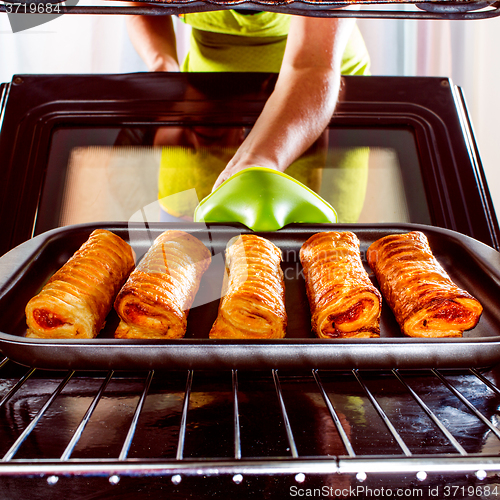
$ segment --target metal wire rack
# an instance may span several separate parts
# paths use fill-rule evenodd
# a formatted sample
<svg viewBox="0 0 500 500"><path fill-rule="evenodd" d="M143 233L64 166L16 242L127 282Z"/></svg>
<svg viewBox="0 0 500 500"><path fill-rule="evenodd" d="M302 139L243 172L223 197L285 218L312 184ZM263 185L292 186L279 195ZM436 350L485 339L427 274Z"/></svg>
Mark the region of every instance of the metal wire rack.
<svg viewBox="0 0 500 500"><path fill-rule="evenodd" d="M500 470L500 431L497 424L500 393L493 371L483 373L475 369L459 372L428 370L411 373L396 369L380 372L357 370L351 372L317 371L304 373L252 372L171 372L125 373L48 372L20 366L5 358L1 363L0 476L37 476L54 485L60 476L106 476L112 485L127 476L168 476L174 485L189 476L228 475L235 484L255 475L293 474L299 484L311 475L326 474L355 475L360 482L371 473L412 475L422 481L428 474L457 472L470 473L481 479Z"/></svg>
<svg viewBox="0 0 500 500"><path fill-rule="evenodd" d="M485 19L500 16L500 2L496 0L406 0L357 0L354 4L363 7L357 10L345 9L354 3L338 0L168 0L140 0L134 4L128 5L126 3L109 0L91 5L78 5L78 0L3 0L0 4L0 13L30 15L76 14L95 15L171 15L238 8L237 9L261 10L296 15L319 17L338 17L404 19L441 19L462 20Z"/></svg>

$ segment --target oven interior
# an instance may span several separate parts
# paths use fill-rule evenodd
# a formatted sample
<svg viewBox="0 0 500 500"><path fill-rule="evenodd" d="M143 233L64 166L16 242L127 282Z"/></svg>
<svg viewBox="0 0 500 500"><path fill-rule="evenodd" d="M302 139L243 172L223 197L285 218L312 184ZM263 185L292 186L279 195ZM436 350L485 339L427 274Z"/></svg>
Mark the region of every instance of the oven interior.
<svg viewBox="0 0 500 500"><path fill-rule="evenodd" d="M48 494L88 494L90 498L130 498L140 492L166 495L170 498L211 498L221 492L243 498L276 498L277 491L289 496L320 488L324 496L348 497L345 492L355 490L359 498L366 498L382 487L429 499L436 490L441 498L453 491L462 498L484 498L498 494L498 460L500 433L498 426L498 370L439 370L409 371L396 369L379 371L360 370L344 371L314 370L306 372L238 371L61 372L39 371L18 365L4 359L2 363L2 489L13 494L29 491L33 498L46 498Z"/></svg>

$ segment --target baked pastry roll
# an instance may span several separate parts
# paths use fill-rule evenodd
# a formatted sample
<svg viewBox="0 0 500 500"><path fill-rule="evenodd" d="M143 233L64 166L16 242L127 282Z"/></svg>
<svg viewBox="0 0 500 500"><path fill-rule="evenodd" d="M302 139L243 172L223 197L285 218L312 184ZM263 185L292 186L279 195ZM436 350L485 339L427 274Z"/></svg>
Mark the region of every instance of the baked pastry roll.
<svg viewBox="0 0 500 500"><path fill-rule="evenodd" d="M394 314L403 333L412 337L457 337L462 335L463 331L473 328L479 320L482 310L481 304L467 292L459 288L450 278L433 255L427 239L423 233L415 231L410 233L386 236L374 242L367 250L368 263L375 272L383 294Z"/></svg>
<svg viewBox="0 0 500 500"><path fill-rule="evenodd" d="M221 301L219 306L218 315L209 334L210 338L237 339L275 339L282 338L286 335L287 317L285 306L285 294L283 273L281 269L281 250L268 240L253 234L245 234L231 239L228 243L225 254L226 264L226 271L223 284Z"/></svg>
<svg viewBox="0 0 500 500"><path fill-rule="evenodd" d="M379 337L380 331L381 295L372 283L361 261L358 238L353 232L320 232L309 238L301 247L300 258L303 268L307 294L310 306L312 329L319 338Z"/></svg>
<svg viewBox="0 0 500 500"><path fill-rule="evenodd" d="M183 231L169 230L158 236L118 294L114 306L121 320L115 332L115 338L164 339L182 338L186 331L188 314L200 285L201 278L211 262L211 254L207 247L197 238Z"/></svg>
<svg viewBox="0 0 500 500"><path fill-rule="evenodd" d="M105 323L105 319L112 307L113 301L134 266L134 253L129 244L110 231L99 229L92 232L89 238L61 269L56 272L38 294L29 301L25 310L28 329L26 336L42 338L64 338L91 339L96 337Z"/></svg>

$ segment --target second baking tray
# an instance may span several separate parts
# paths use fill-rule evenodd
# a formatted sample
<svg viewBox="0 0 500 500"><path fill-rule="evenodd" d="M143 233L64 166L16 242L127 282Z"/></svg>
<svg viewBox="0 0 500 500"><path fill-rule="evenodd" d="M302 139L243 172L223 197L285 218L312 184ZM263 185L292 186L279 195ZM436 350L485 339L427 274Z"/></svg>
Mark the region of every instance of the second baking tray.
<svg viewBox="0 0 500 500"><path fill-rule="evenodd" d="M487 367L500 362L500 254L495 250L473 239L449 230L413 224L379 225L316 225L294 224L276 232L258 233L274 242L283 251L288 326L286 339L276 340L217 340L208 338L209 331L217 315L224 268L223 252L230 237L250 231L241 225L206 224L154 224L149 226L104 223L72 226L57 229L33 238L0 258L0 348L6 356L22 364L47 369L121 370L140 369L270 369L435 368ZM113 231L131 244L140 259L158 235L168 229L180 229L196 235L212 251L212 263L203 278L194 304L189 314L186 337L178 340L120 340L112 337L119 319L113 311L109 315L104 328L95 340L50 340L25 338L26 330L24 308L29 299L38 292L49 277L62 266L97 227ZM365 258L366 249L372 242L385 235L420 230L426 234L434 254L456 283L471 293L482 303L484 311L476 328L465 333L463 338L437 339L417 339L403 336L388 306L384 301L381 319L381 338L318 340L311 331L309 309L299 257L300 246L313 234L324 230L352 231L360 238L362 259L368 272L372 275Z"/></svg>

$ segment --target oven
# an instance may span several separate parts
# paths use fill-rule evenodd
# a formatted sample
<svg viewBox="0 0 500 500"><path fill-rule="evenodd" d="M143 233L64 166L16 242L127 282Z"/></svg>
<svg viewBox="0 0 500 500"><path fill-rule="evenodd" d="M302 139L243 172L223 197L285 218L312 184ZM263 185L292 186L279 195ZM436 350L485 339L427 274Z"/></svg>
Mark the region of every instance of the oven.
<svg viewBox="0 0 500 500"><path fill-rule="evenodd" d="M298 223L266 235L286 252L285 272L291 289L287 302L292 314L290 337L280 343L208 342L205 330L217 307L218 281L204 283L207 295L191 310L187 336L182 341L121 344L104 333L95 343L33 342L24 338L24 306L30 295L74 252L93 228L105 226L124 236L141 255L158 231L179 227L211 242L214 261L232 235L250 231L242 224L189 222L186 214L164 221L159 200L163 173L171 180L163 194L169 207L192 209L204 195L205 179L194 185L184 180L187 167L198 177L197 161L223 161L253 125L277 79L274 74L136 74L120 75L18 75L0 87L0 260L1 438L0 489L2 498L158 498L386 498L495 498L500 495L499 360L498 288L500 284L499 228L462 91L450 79L407 77L343 77L339 103L329 126L317 143L293 166L295 175L338 209L339 224L326 226L354 231L359 236L363 250L380 235L418 228L426 233L449 273L480 295L485 311L479 331L458 339L434 342L415 342L392 335L393 319L386 317L387 335L378 342L321 342L304 333L309 320L297 256L298 244L325 225ZM475 13L469 5L425 4L414 13L415 17L469 16L488 17L498 6L488 2ZM270 9L293 9L330 13L328 5L270 5ZM154 9L198 9L198 4L155 6ZM194 141L202 141L201 155L193 156Z"/></svg>

